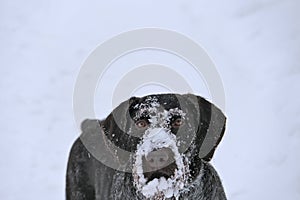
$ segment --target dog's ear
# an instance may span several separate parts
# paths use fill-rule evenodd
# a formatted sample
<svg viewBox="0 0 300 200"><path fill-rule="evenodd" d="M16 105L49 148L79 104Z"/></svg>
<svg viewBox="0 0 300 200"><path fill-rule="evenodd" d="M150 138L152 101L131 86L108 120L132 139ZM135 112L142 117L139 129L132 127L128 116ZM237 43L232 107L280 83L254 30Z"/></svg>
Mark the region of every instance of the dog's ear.
<svg viewBox="0 0 300 200"><path fill-rule="evenodd" d="M136 144L140 140L139 139L133 136L127 134L130 128L130 124L133 124L132 119L130 115L130 108L134 106L139 100L140 99L136 97L132 97L128 100L123 102L113 110L107 118L103 121L102 126L104 130L105 134L109 140L113 142L116 146L124 150L132 152L135 145L128 145L128 142L132 144Z"/></svg>
<svg viewBox="0 0 300 200"><path fill-rule="evenodd" d="M131 171L131 162L130 158L132 153L135 149L135 144L139 144L139 138L128 135L126 131L128 129L127 125L127 121L131 119L129 113L129 108L134 105L134 101L138 101L138 98L134 97L122 103L117 107L113 111L107 118L101 121L97 120L92 120L88 119L82 122L81 126L82 132L80 138L83 144L89 153L95 158L102 163L114 169L117 169L123 171Z"/></svg>
<svg viewBox="0 0 300 200"><path fill-rule="evenodd" d="M197 147L199 147L199 157L206 161L210 161L214 153L216 148L220 142L224 134L225 130L226 118L222 111L213 104L208 101L202 97L190 94L186 94L187 98L194 104L199 115L198 120L198 126L196 139Z"/></svg>

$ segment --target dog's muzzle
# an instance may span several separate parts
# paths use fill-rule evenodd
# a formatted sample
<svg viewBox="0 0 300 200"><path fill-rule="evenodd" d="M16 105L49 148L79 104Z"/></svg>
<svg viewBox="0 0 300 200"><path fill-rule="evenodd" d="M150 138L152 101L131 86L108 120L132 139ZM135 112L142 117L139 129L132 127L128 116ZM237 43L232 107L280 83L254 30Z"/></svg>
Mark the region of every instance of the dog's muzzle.
<svg viewBox="0 0 300 200"><path fill-rule="evenodd" d="M176 197L187 181L188 165L184 163L184 156L179 153L177 145L176 136L166 129L162 128L149 128L145 133L140 144L138 145L133 169L134 183L138 191L142 193L145 197L150 198L157 196L162 196L168 198L173 196Z"/></svg>

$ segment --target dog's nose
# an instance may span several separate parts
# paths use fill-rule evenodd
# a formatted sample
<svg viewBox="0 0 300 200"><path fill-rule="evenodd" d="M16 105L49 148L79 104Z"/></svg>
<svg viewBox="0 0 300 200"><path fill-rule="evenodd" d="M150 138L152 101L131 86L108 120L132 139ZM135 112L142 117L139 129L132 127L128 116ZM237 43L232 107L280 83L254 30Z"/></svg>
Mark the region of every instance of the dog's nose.
<svg viewBox="0 0 300 200"><path fill-rule="evenodd" d="M170 150L166 148L161 148L163 149L160 149L153 151L149 153L148 154L145 158L147 163L150 167L157 168L161 168L167 166L167 164L171 164L169 163L168 163L170 156Z"/></svg>

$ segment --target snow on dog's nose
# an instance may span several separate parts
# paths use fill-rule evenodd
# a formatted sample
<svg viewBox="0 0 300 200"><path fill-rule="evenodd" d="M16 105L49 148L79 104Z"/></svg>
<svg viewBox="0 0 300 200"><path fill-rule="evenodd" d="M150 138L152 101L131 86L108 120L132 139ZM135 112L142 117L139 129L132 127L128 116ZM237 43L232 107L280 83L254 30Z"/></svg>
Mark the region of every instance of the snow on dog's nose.
<svg viewBox="0 0 300 200"><path fill-rule="evenodd" d="M178 160L182 156L179 154L178 149L176 145L176 136L172 134L169 130L162 128L149 128L149 129L145 131L142 142L138 145L137 154L143 157L145 162L146 166L150 167L150 169L156 170L164 167L170 164L176 160L176 155Z"/></svg>
<svg viewBox="0 0 300 200"><path fill-rule="evenodd" d="M178 196L179 192L184 186L187 180L188 166L183 163L184 157L178 150L176 137L170 130L163 128L156 128L152 127L146 130L141 142L138 146L137 149L133 171L135 185L142 194L148 198L154 197L156 195L163 195L168 198Z"/></svg>

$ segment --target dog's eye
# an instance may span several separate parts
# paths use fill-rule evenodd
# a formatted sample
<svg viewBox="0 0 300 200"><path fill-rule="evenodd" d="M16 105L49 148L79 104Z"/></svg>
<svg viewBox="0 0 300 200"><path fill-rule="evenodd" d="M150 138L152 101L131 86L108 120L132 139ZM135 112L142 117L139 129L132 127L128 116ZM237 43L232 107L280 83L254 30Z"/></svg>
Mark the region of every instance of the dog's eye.
<svg viewBox="0 0 300 200"><path fill-rule="evenodd" d="M137 128L144 128L148 126L148 124L147 120L143 119L142 120L138 120L135 124Z"/></svg>
<svg viewBox="0 0 300 200"><path fill-rule="evenodd" d="M172 127L177 128L178 128L183 124L183 120L180 118L178 118L174 120L172 124Z"/></svg>

